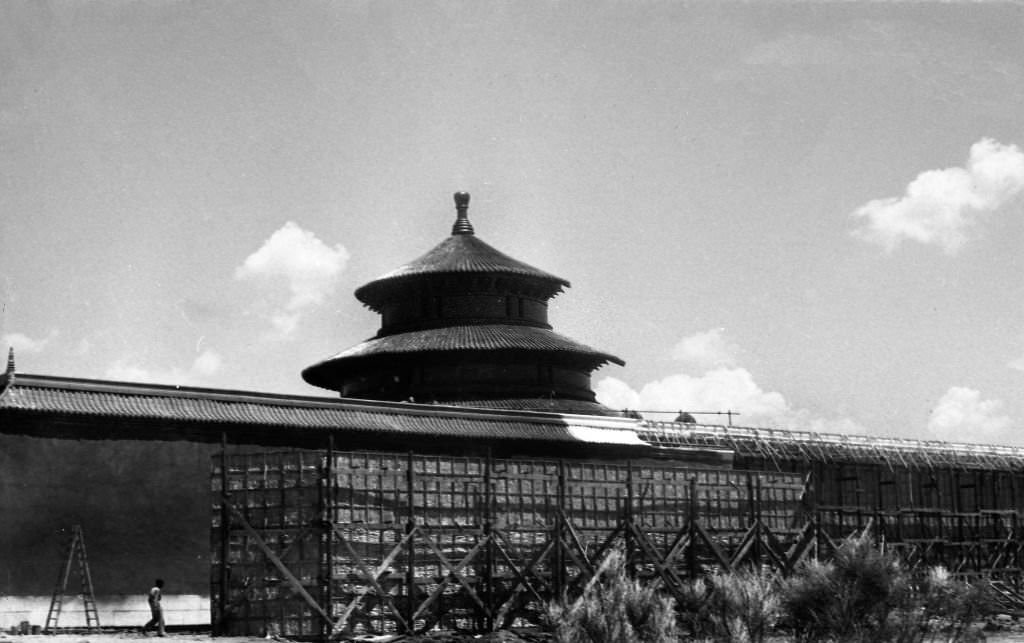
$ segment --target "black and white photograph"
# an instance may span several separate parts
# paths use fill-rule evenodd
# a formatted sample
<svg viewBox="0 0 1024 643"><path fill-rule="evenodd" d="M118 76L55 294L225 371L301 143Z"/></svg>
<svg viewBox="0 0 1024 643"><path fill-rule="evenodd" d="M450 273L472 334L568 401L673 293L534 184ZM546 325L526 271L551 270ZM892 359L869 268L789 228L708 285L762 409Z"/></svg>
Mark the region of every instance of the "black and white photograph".
<svg viewBox="0 0 1024 643"><path fill-rule="evenodd" d="M0 0L0 643L127 643L162 637L186 643L288 641L556 643L813 643L1024 642L1024 3L991 1L431 0Z"/></svg>

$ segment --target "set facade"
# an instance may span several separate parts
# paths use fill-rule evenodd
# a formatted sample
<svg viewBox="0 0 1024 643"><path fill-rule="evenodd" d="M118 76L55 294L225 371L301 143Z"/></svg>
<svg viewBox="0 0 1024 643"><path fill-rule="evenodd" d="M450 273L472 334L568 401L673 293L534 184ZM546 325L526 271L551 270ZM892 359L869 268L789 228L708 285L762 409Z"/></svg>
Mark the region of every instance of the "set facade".
<svg viewBox="0 0 1024 643"><path fill-rule="evenodd" d="M634 573L677 592L688 577L749 564L773 566L785 574L809 556L825 556L849 534L868 532L914 565L943 564L956 573L1019 588L1021 544L1018 522L1024 501L1024 452L1019 449L673 422L653 422L601 406L589 381L596 368L623 360L555 332L548 318L548 301L569 287L568 281L510 257L478 238L468 216L469 194L458 193L452 234L422 256L358 289L355 296L382 319L376 336L306 368L300 376L332 396L305 397L21 374L11 357L0 379L0 506L6 518L0 532L0 568L0 627L42 621L58 575L61 545L78 525L88 544L92 580L103 625L140 625L146 609L138 597L156 576L167 580L169 624L211 626L216 633L319 638L346 633L398 633L439 628L478 631L536 622L546 601L581 587L613 548L625 551ZM65 625L77 625L70 610Z"/></svg>

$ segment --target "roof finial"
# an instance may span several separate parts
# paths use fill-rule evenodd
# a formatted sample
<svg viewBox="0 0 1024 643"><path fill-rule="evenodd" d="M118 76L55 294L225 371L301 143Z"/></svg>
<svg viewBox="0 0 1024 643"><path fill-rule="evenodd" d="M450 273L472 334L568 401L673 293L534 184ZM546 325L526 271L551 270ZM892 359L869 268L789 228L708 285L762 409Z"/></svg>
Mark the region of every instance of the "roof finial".
<svg viewBox="0 0 1024 643"><path fill-rule="evenodd" d="M14 347L10 345L9 350L6 371L7 374L12 374L15 370L15 360Z"/></svg>
<svg viewBox="0 0 1024 643"><path fill-rule="evenodd" d="M452 235L461 235L463 234L474 235L474 230L468 219L468 208L470 197L470 193L461 191L454 194L454 200L456 205L457 215L457 219L452 230Z"/></svg>

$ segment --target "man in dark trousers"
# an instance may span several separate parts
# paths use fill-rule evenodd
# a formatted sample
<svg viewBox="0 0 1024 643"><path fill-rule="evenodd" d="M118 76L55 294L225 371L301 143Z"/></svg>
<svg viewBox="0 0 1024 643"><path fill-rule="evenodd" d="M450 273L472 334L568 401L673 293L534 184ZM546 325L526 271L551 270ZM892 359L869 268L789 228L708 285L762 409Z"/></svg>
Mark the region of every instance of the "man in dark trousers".
<svg viewBox="0 0 1024 643"><path fill-rule="evenodd" d="M165 582L161 579L156 579L154 585L150 590L148 596L148 601L151 611L152 616L151 620L144 625L142 632L144 634L152 627L156 627L158 637L165 637L165 626L161 603L162 591Z"/></svg>

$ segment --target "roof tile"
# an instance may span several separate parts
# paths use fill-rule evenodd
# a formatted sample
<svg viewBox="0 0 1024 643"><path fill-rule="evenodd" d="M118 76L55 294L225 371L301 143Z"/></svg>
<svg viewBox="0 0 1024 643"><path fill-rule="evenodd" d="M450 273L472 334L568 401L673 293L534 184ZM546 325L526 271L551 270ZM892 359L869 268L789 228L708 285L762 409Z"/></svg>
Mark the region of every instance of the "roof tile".
<svg viewBox="0 0 1024 643"><path fill-rule="evenodd" d="M19 374L0 394L0 417L6 412L175 421L320 430L327 429L462 437L644 445L635 435L635 422L614 418L577 416L535 412L463 408L446 406L291 396L63 378ZM573 429L579 427L598 429L584 434L591 437L583 439Z"/></svg>
<svg viewBox="0 0 1024 643"><path fill-rule="evenodd" d="M494 324L452 326L401 333L373 338L341 352L321 363L380 355L396 355L421 352L513 349L575 354L593 359L599 364L610 362L623 365L623 361L616 356L601 352L547 329L529 326Z"/></svg>
<svg viewBox="0 0 1024 643"><path fill-rule="evenodd" d="M471 273L501 273L530 278L551 284L554 292L571 285L568 281L508 256L473 235L452 235L420 257L358 288L354 293L359 300L372 307L379 307L390 285L412 277L432 274Z"/></svg>

